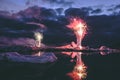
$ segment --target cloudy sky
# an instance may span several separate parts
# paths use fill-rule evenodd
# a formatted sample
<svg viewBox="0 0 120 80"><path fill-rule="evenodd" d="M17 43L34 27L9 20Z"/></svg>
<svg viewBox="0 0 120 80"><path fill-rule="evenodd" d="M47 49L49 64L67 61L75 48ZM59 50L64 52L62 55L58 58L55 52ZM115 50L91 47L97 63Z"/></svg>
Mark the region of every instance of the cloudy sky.
<svg viewBox="0 0 120 80"><path fill-rule="evenodd" d="M0 0L0 10L14 11L18 11L26 8L29 6L38 5L44 7L54 8L61 7L65 8L72 7L87 7L92 6L92 7L96 6L94 7L110 6L119 4L120 2L119 0Z"/></svg>

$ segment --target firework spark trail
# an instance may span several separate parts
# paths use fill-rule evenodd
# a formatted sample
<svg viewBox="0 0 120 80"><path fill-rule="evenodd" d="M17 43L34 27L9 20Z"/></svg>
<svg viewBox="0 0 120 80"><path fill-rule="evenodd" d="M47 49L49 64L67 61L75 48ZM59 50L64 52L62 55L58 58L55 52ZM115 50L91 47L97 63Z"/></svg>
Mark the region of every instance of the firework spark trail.
<svg viewBox="0 0 120 80"><path fill-rule="evenodd" d="M82 48L82 44L81 44L84 37L85 36L87 27L86 24L82 19L78 18L74 18L70 20L72 21L71 22L68 26L68 28L69 28L74 31L75 34L77 39L77 45L81 50Z"/></svg>

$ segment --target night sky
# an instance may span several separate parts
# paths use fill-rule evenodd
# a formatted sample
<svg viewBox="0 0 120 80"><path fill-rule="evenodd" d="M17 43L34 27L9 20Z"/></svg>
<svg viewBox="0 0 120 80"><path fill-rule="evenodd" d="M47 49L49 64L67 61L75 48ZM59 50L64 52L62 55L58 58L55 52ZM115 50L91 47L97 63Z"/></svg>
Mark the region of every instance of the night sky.
<svg viewBox="0 0 120 80"><path fill-rule="evenodd" d="M86 7L93 6L98 7L107 6L118 5L120 3L119 0L0 0L0 10L12 11L16 12L17 11L22 10L30 6L37 5L44 7L53 8L64 7L62 8L75 7Z"/></svg>
<svg viewBox="0 0 120 80"><path fill-rule="evenodd" d="M31 25L26 23L31 22L39 23L43 24L47 29L44 33L43 43L47 45L62 45L70 43L71 41L75 41L75 37L73 34L66 26L69 22L69 17L79 17L85 19L85 20L88 25L88 32L86 36L83 41L83 44L92 47L99 47L103 45L110 47L113 47L118 48L120 44L120 34L120 9L120 5L119 0L0 0L0 36L4 36L0 38L1 44L4 44L2 43L13 45L8 41L9 39L14 42L12 43L14 44L18 44L19 42L23 42L26 44L27 39L30 38L29 41L33 41L34 35L33 35L36 30L39 30L40 27L36 25ZM16 38L20 38L17 41ZM13 13L11 14L11 16L9 12Z"/></svg>

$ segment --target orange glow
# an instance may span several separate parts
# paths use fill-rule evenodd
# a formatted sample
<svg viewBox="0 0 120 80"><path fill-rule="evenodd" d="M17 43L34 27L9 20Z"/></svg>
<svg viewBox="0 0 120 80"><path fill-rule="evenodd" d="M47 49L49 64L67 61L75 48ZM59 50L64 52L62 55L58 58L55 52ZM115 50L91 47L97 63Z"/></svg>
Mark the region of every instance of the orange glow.
<svg viewBox="0 0 120 80"><path fill-rule="evenodd" d="M87 68L84 64L81 58L82 53L80 52L78 53L77 54L77 59L76 64L73 71L71 71L73 72L66 74L72 78L72 80L81 80L85 78L86 78L87 74L86 71Z"/></svg>
<svg viewBox="0 0 120 80"><path fill-rule="evenodd" d="M74 70L77 74L78 75L80 80L81 80L86 77L87 73L86 75L86 68L87 68L84 64L81 58L82 53L80 51L77 55L77 60L76 65L74 69Z"/></svg>
<svg viewBox="0 0 120 80"><path fill-rule="evenodd" d="M86 70L87 67L85 66L83 62L80 64L76 64L76 66L75 66L73 71L70 73L68 73L68 77L69 76L74 80L80 80L84 79L87 75Z"/></svg>
<svg viewBox="0 0 120 80"><path fill-rule="evenodd" d="M81 50L82 48L82 44L81 43L86 33L87 25L86 24L82 19L78 18L74 18L70 20L72 21L71 22L68 26L68 28L69 28L74 31L75 34L77 39L77 45Z"/></svg>
<svg viewBox="0 0 120 80"><path fill-rule="evenodd" d="M74 70L77 74L80 80L81 80L86 77L87 73L86 74L86 69L87 67L83 64L79 65L81 64L77 65L76 65L74 69Z"/></svg>

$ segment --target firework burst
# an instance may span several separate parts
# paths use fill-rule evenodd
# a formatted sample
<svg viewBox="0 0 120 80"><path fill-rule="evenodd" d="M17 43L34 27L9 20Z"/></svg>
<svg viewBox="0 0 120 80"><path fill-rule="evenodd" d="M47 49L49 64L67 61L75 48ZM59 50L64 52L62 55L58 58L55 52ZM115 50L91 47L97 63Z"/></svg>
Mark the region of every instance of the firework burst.
<svg viewBox="0 0 120 80"><path fill-rule="evenodd" d="M68 28L69 28L74 31L75 36L76 35L77 41L77 45L81 50L82 48L82 44L81 44L84 37L87 32L86 33L87 27L86 23L81 19L79 18L73 18L72 17L71 22L68 26Z"/></svg>

